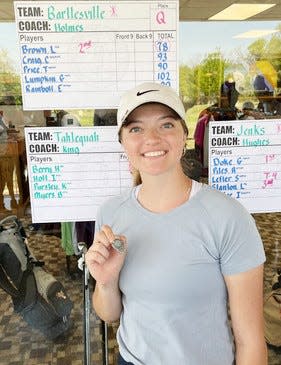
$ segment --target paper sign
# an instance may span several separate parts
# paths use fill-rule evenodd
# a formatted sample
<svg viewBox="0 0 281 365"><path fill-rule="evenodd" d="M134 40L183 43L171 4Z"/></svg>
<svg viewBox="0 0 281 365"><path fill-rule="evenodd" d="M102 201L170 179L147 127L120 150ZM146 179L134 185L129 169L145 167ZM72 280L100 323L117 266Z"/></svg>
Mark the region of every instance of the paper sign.
<svg viewBox="0 0 281 365"><path fill-rule="evenodd" d="M91 221L95 220L98 207L109 197L120 194L124 189L132 185L132 180L126 156L123 152L117 138L117 127L57 127L49 128L25 128L25 134L32 217L32 223L75 221Z"/></svg>
<svg viewBox="0 0 281 365"><path fill-rule="evenodd" d="M178 0L160 2L152 1L92 2L88 1L22 2L14 2L16 24L20 50L23 105L25 110L40 109L51 109L114 108L118 106L120 97L123 92L143 82L154 81L178 89Z"/></svg>
<svg viewBox="0 0 281 365"><path fill-rule="evenodd" d="M281 120L249 120L210 122L209 133L209 184L214 188L221 191L234 198L239 200L251 213L274 212L281 212Z"/></svg>

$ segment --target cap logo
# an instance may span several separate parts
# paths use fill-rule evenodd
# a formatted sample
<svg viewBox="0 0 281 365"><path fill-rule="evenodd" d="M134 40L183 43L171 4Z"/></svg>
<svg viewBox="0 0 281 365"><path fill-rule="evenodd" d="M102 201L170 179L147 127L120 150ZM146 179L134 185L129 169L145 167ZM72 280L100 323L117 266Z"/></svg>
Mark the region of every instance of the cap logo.
<svg viewBox="0 0 281 365"><path fill-rule="evenodd" d="M137 96L140 96L146 93L157 91L161 91L159 90L153 89L151 90L147 90L142 92L138 91L137 94Z"/></svg>

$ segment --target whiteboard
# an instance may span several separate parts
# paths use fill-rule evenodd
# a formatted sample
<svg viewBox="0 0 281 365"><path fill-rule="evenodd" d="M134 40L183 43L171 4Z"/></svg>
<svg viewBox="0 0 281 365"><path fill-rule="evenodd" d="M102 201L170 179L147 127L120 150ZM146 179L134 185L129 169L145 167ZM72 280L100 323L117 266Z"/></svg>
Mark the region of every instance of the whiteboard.
<svg viewBox="0 0 281 365"><path fill-rule="evenodd" d="M160 2L152 1L124 1L116 2L102 1L98 3L87 1L62 1L14 2L14 8L20 55L21 81L24 110L49 109L117 108L122 93L140 83L152 81L171 86L178 91L178 0Z"/></svg>
<svg viewBox="0 0 281 365"><path fill-rule="evenodd" d="M223 192L232 197L238 200L252 213L281 212L281 119L270 119L268 120L246 120L210 122L209 133L209 183L213 188Z"/></svg>
<svg viewBox="0 0 281 365"><path fill-rule="evenodd" d="M104 201L111 197L119 194L125 189L132 186L132 179L129 171L127 158L117 138L117 127L75 127L71 128L69 127L25 128L25 135L32 218L32 222L36 223L76 221L92 221L96 219L96 214L99 207Z"/></svg>

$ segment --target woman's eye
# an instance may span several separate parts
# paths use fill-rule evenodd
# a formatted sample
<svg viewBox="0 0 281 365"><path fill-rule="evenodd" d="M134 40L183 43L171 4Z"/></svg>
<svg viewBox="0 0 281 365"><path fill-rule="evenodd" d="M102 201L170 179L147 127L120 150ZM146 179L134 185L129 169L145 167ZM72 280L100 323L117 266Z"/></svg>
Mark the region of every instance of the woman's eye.
<svg viewBox="0 0 281 365"><path fill-rule="evenodd" d="M136 133L140 132L141 128L136 126L129 129L130 134L131 133Z"/></svg>
<svg viewBox="0 0 281 365"><path fill-rule="evenodd" d="M163 124L162 127L163 128L169 129L174 127L173 123L169 122L167 122Z"/></svg>

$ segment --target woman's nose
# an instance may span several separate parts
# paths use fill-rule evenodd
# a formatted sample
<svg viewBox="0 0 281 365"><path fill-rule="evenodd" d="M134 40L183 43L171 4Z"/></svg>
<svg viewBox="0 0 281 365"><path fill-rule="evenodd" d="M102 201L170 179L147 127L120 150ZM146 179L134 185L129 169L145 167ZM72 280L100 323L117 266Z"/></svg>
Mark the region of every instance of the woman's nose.
<svg viewBox="0 0 281 365"><path fill-rule="evenodd" d="M159 133L156 128L150 128L145 131L145 142L148 143L156 143L160 140L160 136Z"/></svg>

